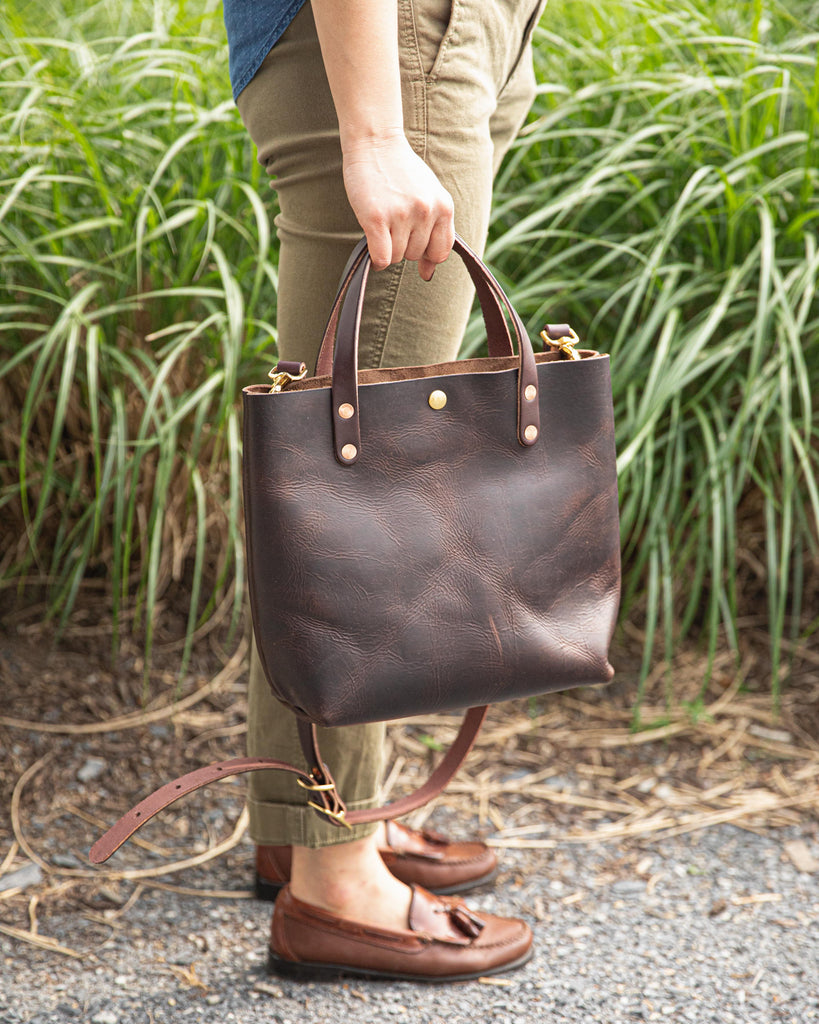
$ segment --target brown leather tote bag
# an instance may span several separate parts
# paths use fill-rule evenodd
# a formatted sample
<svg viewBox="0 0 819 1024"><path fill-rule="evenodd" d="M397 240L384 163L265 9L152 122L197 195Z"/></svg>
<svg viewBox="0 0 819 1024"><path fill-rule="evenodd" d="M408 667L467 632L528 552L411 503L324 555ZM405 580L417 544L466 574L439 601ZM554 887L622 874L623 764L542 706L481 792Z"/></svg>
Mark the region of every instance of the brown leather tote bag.
<svg viewBox="0 0 819 1024"><path fill-rule="evenodd" d="M279 363L270 383L244 389L244 492L251 609L259 654L274 695L296 713L308 770L270 759L243 758L208 766L164 786L128 813L91 850L92 861L105 860L136 828L168 803L215 778L274 767L291 772L315 795L311 806L339 825L402 815L439 792L467 754L490 703L610 680L608 651L617 615L620 579L618 505L609 356L575 349L576 336L565 324L546 328L547 351L536 355L522 323L500 286L480 260L459 237L454 247L475 282L487 329L488 357L425 366L358 371L357 358L361 312L370 262L364 240L351 256L328 323L314 376L306 377L304 365ZM334 726L471 708L451 750L424 787L390 806L347 812L317 745L315 725Z"/></svg>
<svg viewBox="0 0 819 1024"><path fill-rule="evenodd" d="M283 391L255 385L244 390L244 484L251 609L260 658L275 696L303 718L327 727L460 709L611 679L608 651L619 599L619 529L609 357L586 351L571 359L557 347L537 356L517 314L487 268L460 240L455 248L477 280L491 327L489 357L421 367L363 371L357 369L359 322L369 262L366 248L357 252L331 316L315 377L292 381ZM506 309L518 352L516 357L500 309ZM328 360L336 331L332 373Z"/></svg>

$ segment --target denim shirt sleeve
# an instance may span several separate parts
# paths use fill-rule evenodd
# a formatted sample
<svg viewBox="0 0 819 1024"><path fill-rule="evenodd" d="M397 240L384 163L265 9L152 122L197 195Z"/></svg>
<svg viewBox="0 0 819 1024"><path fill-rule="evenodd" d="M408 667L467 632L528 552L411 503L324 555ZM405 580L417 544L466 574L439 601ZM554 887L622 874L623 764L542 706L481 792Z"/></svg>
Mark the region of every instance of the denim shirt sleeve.
<svg viewBox="0 0 819 1024"><path fill-rule="evenodd" d="M229 45L229 69L231 85L235 100L256 73L270 50L285 31L306 0L223 0L224 17Z"/></svg>

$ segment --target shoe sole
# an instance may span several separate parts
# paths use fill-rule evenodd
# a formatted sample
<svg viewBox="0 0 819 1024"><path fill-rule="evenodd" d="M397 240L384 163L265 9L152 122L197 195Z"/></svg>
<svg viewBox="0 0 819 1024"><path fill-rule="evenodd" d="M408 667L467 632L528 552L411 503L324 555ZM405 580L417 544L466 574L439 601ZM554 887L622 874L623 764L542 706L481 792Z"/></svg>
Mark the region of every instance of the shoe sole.
<svg viewBox="0 0 819 1024"><path fill-rule="evenodd" d="M497 876L499 868L495 867L484 876L459 883L450 886L431 888L427 890L437 895L452 895L472 890L490 882ZM277 883L269 881L256 874L254 890L257 898L267 902L274 902L285 883Z"/></svg>
<svg viewBox="0 0 819 1024"><path fill-rule="evenodd" d="M446 983L471 980L498 974L524 966L532 958L534 950L531 946L523 955L515 960L478 971L440 976L421 975L398 972L386 972L340 964L331 964L302 961L295 962L283 959L270 948L268 952L268 969L269 973L299 981L332 981L344 977L353 977L374 980L405 981L428 983Z"/></svg>

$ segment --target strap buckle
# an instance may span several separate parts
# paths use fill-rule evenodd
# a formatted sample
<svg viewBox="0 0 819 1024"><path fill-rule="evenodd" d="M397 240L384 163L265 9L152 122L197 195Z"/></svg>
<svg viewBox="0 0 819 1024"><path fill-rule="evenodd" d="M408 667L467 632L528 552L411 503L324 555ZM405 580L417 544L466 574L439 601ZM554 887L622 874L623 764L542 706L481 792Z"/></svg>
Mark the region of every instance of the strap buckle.
<svg viewBox="0 0 819 1024"><path fill-rule="evenodd" d="M346 808L343 808L339 811L334 811L313 801L308 801L308 806L329 819L335 824L342 826L352 831L353 827L346 819Z"/></svg>
<svg viewBox="0 0 819 1024"><path fill-rule="evenodd" d="M312 772L309 783L297 776L296 781L298 785L309 792L333 794L333 801L340 809L334 810L324 804L320 804L315 801L308 801L307 805L336 824L352 830L353 826L346 820L346 807L336 791L336 787L334 782L321 783L317 781Z"/></svg>
<svg viewBox="0 0 819 1024"><path fill-rule="evenodd" d="M333 782L321 784L313 780L309 783L303 781L302 777L297 777L296 781L299 786L306 790L316 792L329 792L335 790L335 785Z"/></svg>

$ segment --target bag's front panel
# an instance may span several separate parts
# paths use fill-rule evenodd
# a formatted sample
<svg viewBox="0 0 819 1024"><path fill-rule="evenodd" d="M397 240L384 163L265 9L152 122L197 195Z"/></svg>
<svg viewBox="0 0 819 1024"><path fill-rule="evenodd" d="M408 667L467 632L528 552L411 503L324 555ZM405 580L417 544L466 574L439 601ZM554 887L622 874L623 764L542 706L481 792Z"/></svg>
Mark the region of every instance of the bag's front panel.
<svg viewBox="0 0 819 1024"><path fill-rule="evenodd" d="M611 678L607 655L618 600L619 538L608 359L546 363L539 366L542 436L533 447L521 447L516 438L516 372L472 374L368 385L360 388L362 451L356 464L342 467L333 456L329 390L247 396L245 404L245 472L253 617L261 656L279 698L322 724L335 725L466 707ZM447 401L441 410L430 407L429 396L443 390Z"/></svg>

